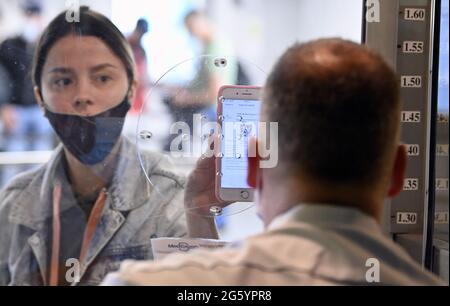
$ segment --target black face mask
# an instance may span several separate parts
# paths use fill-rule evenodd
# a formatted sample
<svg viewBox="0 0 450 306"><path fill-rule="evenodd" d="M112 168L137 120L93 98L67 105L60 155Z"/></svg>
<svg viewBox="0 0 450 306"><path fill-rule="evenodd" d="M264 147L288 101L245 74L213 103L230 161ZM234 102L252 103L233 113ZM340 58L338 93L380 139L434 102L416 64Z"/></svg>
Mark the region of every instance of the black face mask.
<svg viewBox="0 0 450 306"><path fill-rule="evenodd" d="M46 107L45 114L56 133L64 145L69 151L73 155L82 163L88 165L94 165L103 161L112 151L119 139L122 131L126 115L130 108L130 105L126 97L124 101L115 107L97 115L88 117L55 113L50 111Z"/></svg>

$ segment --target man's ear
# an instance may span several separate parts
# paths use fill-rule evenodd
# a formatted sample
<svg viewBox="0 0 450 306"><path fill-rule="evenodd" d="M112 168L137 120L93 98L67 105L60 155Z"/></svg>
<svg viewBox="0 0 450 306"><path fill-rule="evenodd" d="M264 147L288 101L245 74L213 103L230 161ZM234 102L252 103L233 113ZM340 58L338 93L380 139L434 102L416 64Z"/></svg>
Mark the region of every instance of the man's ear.
<svg viewBox="0 0 450 306"><path fill-rule="evenodd" d="M38 86L34 86L33 91L34 89L34 95L35 99L37 102L40 109L43 113L45 112L44 101L43 103L41 92Z"/></svg>
<svg viewBox="0 0 450 306"><path fill-rule="evenodd" d="M394 164L392 171L391 180L390 186L387 195L390 197L394 197L400 193L403 189L408 157L407 156L407 150L405 145L399 145L397 149Z"/></svg>
<svg viewBox="0 0 450 306"><path fill-rule="evenodd" d="M249 150L248 159L248 163L247 182L251 188L257 188L259 172L260 170L259 164L260 166L260 159L258 149L258 140L255 138L251 138L249 142L248 152Z"/></svg>

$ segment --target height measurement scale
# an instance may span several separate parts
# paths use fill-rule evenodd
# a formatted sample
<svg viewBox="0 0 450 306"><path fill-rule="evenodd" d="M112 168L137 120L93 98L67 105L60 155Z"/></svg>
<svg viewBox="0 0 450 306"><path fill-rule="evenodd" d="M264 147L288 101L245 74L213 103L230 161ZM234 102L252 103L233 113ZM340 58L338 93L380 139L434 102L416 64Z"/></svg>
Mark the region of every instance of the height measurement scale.
<svg viewBox="0 0 450 306"><path fill-rule="evenodd" d="M400 0L398 8L398 25L396 67L400 77L401 95L403 106L401 114L402 130L401 140L406 145L408 154L408 165L407 172L403 187L403 192L397 197L391 201L390 210L390 232L395 234L412 233L422 234L424 225L424 203L428 195L427 166L429 142L427 140L430 125L430 92L430 51L431 1L422 1Z"/></svg>
<svg viewBox="0 0 450 306"><path fill-rule="evenodd" d="M395 198L386 200L381 221L383 232L390 236L416 260L428 268L437 267L436 274L448 276L448 210L449 189L448 99L448 48L448 10L448 1L430 0L379 0L365 2L367 9L379 9L379 18L366 18L366 27L364 39L365 44L379 53L396 71L400 79L402 107L400 118L402 127L401 140L406 147L408 158L408 165L403 186L403 192ZM445 47L438 50L438 42ZM447 8L441 12L441 5ZM447 69L440 63L447 63ZM437 58L441 59L438 66Z"/></svg>

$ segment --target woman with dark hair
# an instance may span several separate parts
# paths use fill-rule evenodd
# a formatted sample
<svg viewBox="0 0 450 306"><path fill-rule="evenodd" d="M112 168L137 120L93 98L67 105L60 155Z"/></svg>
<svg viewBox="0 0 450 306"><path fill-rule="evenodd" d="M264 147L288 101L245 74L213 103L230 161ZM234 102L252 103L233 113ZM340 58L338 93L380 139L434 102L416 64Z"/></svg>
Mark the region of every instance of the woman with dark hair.
<svg viewBox="0 0 450 306"><path fill-rule="evenodd" d="M150 242L150 238L188 236L215 238L217 233L212 219L191 215L185 216L183 206L189 197L184 194L185 179L170 170L170 165L162 155L148 152L142 155L152 184L149 184L140 167L135 146L121 136L122 127L136 88L134 61L130 48L121 32L103 15L82 7L79 22L68 22L65 11L57 16L45 30L37 46L33 64L32 78L37 101L62 143L55 151L50 161L38 169L18 176L0 193L0 285L39 285L98 284L106 274L118 268L121 261L127 259L149 259L153 257Z"/></svg>

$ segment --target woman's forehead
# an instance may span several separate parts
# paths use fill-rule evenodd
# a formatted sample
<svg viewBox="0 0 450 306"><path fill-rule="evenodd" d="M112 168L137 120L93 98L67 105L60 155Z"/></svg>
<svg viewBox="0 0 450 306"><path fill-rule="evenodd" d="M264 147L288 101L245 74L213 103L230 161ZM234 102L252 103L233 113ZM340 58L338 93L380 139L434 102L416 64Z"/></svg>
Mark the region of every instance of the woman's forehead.
<svg viewBox="0 0 450 306"><path fill-rule="evenodd" d="M122 62L101 39L93 36L83 36L69 35L58 40L52 47L48 53L44 68L44 71L47 72L57 67L80 69L89 69L101 65L108 64L126 70Z"/></svg>

